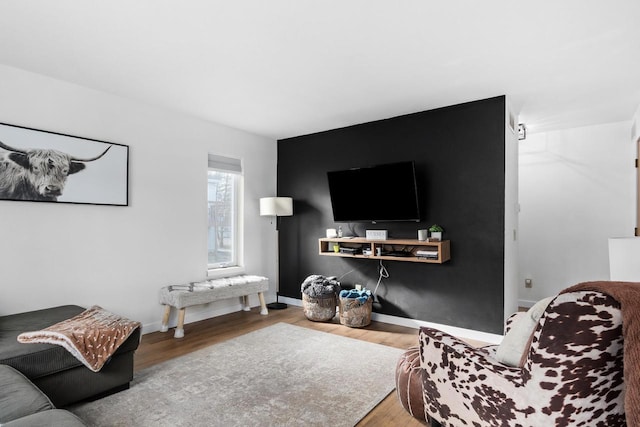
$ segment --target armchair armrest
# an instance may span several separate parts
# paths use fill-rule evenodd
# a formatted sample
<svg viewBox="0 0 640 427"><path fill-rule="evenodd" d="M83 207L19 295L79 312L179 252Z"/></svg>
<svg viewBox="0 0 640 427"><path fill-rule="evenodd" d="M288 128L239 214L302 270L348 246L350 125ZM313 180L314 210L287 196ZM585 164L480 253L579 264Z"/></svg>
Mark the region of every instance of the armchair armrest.
<svg viewBox="0 0 640 427"><path fill-rule="evenodd" d="M526 312L516 312L509 316L505 322L504 331L504 335L506 335L509 331L513 325L518 319L527 314Z"/></svg>
<svg viewBox="0 0 640 427"><path fill-rule="evenodd" d="M491 352L483 348L476 348L446 333L432 328L422 327L419 334L420 344L421 366L423 370L423 398L425 405L425 414L445 425L459 425L464 422L468 425L501 425L494 419L490 422L486 422L502 410L516 410L515 406L522 398L516 390L525 391L525 387L522 368L512 367L502 364L492 357ZM473 402L469 402L469 396L474 396Z"/></svg>
<svg viewBox="0 0 640 427"><path fill-rule="evenodd" d="M453 336L433 328L421 327L419 336L420 340L421 364L423 369L430 371L434 370L434 365L438 365L438 368L452 371L450 375L457 375L452 372L460 369L480 372L489 375L497 375L517 385L522 384L522 368L512 367L501 363L497 360L486 350L482 348L476 348Z"/></svg>

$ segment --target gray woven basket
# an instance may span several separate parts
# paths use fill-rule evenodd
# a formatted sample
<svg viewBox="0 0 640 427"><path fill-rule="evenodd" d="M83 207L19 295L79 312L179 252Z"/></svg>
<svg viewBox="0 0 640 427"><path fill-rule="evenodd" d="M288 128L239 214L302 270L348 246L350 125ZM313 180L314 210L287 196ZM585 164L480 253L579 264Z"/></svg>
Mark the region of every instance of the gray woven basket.
<svg viewBox="0 0 640 427"><path fill-rule="evenodd" d="M319 297L312 297L302 293L303 310L305 315L310 321L329 321L333 319L336 314L337 298L335 293L326 294Z"/></svg>
<svg viewBox="0 0 640 427"><path fill-rule="evenodd" d="M354 298L347 298L339 297L340 307L340 323L346 326L358 328L368 326L371 322L371 318L373 298L369 297L366 302L362 303Z"/></svg>

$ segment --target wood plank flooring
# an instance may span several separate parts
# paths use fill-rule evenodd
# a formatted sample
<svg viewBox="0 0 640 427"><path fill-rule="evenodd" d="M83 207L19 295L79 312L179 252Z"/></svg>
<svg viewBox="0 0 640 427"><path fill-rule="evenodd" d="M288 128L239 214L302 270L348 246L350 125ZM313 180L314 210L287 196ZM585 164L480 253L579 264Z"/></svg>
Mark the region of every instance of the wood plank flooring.
<svg viewBox="0 0 640 427"><path fill-rule="evenodd" d="M185 338L173 339L173 329L166 333L156 332L144 335L135 356L135 372L153 365L273 324L282 322L357 339L404 349L417 344L418 331L416 329L376 322L365 328L351 328L341 325L336 319L331 323L312 322L306 319L300 307L290 306L284 310L270 310L269 315L263 316L258 314L258 308L253 308L251 312L238 312L185 325ZM394 391L386 398L361 421L357 426L395 426L416 427L425 425L408 414L402 407ZM159 309L158 316L162 314Z"/></svg>

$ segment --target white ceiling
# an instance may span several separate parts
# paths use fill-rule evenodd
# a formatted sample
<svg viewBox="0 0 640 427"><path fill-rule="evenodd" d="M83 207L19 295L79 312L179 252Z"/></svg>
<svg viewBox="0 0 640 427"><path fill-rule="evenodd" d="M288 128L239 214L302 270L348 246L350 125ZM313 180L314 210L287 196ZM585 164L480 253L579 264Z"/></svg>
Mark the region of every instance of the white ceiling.
<svg viewBox="0 0 640 427"><path fill-rule="evenodd" d="M640 104L640 0L540 0L536 1L490 0L127 0L92 1L78 0L0 0L0 63L275 138L285 138L505 94L531 132L618 121L630 120Z"/></svg>

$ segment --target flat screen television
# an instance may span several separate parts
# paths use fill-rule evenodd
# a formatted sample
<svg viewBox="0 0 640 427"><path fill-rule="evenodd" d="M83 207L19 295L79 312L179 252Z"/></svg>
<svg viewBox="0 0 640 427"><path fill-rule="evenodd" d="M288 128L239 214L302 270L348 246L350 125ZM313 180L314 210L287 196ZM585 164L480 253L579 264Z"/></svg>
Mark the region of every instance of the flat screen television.
<svg viewBox="0 0 640 427"><path fill-rule="evenodd" d="M414 161L406 161L381 165L328 172L327 174L334 221L339 222L365 222L420 221L418 194L415 175Z"/></svg>

